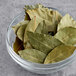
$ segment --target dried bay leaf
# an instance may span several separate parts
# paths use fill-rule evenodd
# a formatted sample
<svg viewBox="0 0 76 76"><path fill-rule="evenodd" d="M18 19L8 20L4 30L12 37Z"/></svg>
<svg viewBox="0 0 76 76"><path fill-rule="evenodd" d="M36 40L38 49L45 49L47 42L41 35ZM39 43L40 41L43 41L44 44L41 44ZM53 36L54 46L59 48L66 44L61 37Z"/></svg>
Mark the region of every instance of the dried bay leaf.
<svg viewBox="0 0 76 76"><path fill-rule="evenodd" d="M60 41L52 36L47 35L43 34L35 33L31 32L27 32L28 38L30 42L31 45L36 49L41 51L46 54L48 54L49 50L50 51L57 46L63 43L60 42Z"/></svg>
<svg viewBox="0 0 76 76"><path fill-rule="evenodd" d="M26 11L26 10L30 9L29 10L37 8L39 8L44 7L40 4L35 4L37 5L32 6L34 5L25 5L25 9L24 7L25 11L25 15L26 13L25 18L24 20L30 20L30 18Z"/></svg>
<svg viewBox="0 0 76 76"><path fill-rule="evenodd" d="M41 33L46 34L48 34L49 28L48 27L50 26L46 25L46 23L44 19L42 22L40 22L36 30L35 31L36 33L40 33L41 35Z"/></svg>
<svg viewBox="0 0 76 76"><path fill-rule="evenodd" d="M36 16L32 19L31 19L26 28L24 35L24 42L25 44L28 40L27 31L35 32L36 29L38 25L41 21L42 20L38 20L36 17Z"/></svg>
<svg viewBox="0 0 76 76"><path fill-rule="evenodd" d="M19 50L23 50L24 49L23 44L23 43L17 36L16 39L13 45L13 48L16 53L18 53Z"/></svg>
<svg viewBox="0 0 76 76"><path fill-rule="evenodd" d="M60 22L60 21L63 17L62 16L59 12L55 10L55 12L56 22L59 22ZM57 23L57 24L58 24L59 23Z"/></svg>
<svg viewBox="0 0 76 76"><path fill-rule="evenodd" d="M21 57L26 60L38 63L43 63L46 56L44 53L38 50L34 49L24 49L26 50L22 50L18 52Z"/></svg>
<svg viewBox="0 0 76 76"><path fill-rule="evenodd" d="M35 9L28 10L25 12L27 12L31 19L32 19L35 15L37 19L40 20L45 20L47 23L48 21L47 26L48 24L49 23L51 24L49 25L53 28L49 28L52 30L56 33L58 23L59 23L62 17L60 13L57 11L46 8L37 8Z"/></svg>
<svg viewBox="0 0 76 76"><path fill-rule="evenodd" d="M23 41L24 37L24 33L28 23L30 22L28 21L26 22L25 20L24 22L19 28L17 32L17 35L19 39Z"/></svg>
<svg viewBox="0 0 76 76"><path fill-rule="evenodd" d="M42 23L41 21L35 31L37 33L42 33L42 30L44 25L43 24L43 20Z"/></svg>
<svg viewBox="0 0 76 76"><path fill-rule="evenodd" d="M30 43L28 42L25 44L24 42L24 48L27 49L31 49L32 47Z"/></svg>
<svg viewBox="0 0 76 76"><path fill-rule="evenodd" d="M55 35L56 31L56 27L55 27L49 24L51 23L47 22L49 21L43 20L43 26L41 32L41 33L49 35L49 32L53 32Z"/></svg>
<svg viewBox="0 0 76 76"><path fill-rule="evenodd" d="M35 32L38 33L40 33L41 35L41 33L49 35L49 32L52 32L54 36L55 32L54 34L54 27L50 26L48 22L44 20L41 22L40 22ZM51 33L51 35L52 35L52 34Z"/></svg>
<svg viewBox="0 0 76 76"><path fill-rule="evenodd" d="M29 8L29 10L37 8L40 8L45 7L39 3L40 4L32 5L25 5L25 8L23 9L28 10ZM25 10L25 12L26 12L26 11Z"/></svg>
<svg viewBox="0 0 76 76"><path fill-rule="evenodd" d="M58 31L66 27L72 27L76 28L76 21L74 21L72 17L68 14L66 14L61 20L59 24L58 23L58 27L57 31Z"/></svg>
<svg viewBox="0 0 76 76"><path fill-rule="evenodd" d="M76 43L76 28L69 27L65 27L67 28L64 28L59 31L55 34L55 38L56 38L66 45L75 45Z"/></svg>
<svg viewBox="0 0 76 76"><path fill-rule="evenodd" d="M45 59L44 64L46 64L58 62L67 58L72 55L75 50L75 47L73 46L61 45L59 46L58 46L51 51L47 56Z"/></svg>
<svg viewBox="0 0 76 76"><path fill-rule="evenodd" d="M31 9L31 10L28 10L26 11L28 14L30 16L31 20L35 15L37 18L42 18L43 19L44 18L44 19L49 19L47 17L48 8L36 8L36 9ZM43 9L44 9L44 10ZM43 11L42 10L43 10ZM50 11L49 11L50 12Z"/></svg>
<svg viewBox="0 0 76 76"><path fill-rule="evenodd" d="M49 29L47 28L50 26L47 26L45 21L43 19L43 25L41 33L46 34L48 34Z"/></svg>
<svg viewBox="0 0 76 76"><path fill-rule="evenodd" d="M16 35L18 28L19 30L20 24L19 23L14 26L12 26L12 28Z"/></svg>
<svg viewBox="0 0 76 76"><path fill-rule="evenodd" d="M28 14L26 12L24 20L31 20Z"/></svg>
<svg viewBox="0 0 76 76"><path fill-rule="evenodd" d="M24 20L26 21L23 21L13 26L12 27L13 31L14 29L15 34L17 34L17 32L20 26L23 25L27 24L28 22L28 20Z"/></svg>

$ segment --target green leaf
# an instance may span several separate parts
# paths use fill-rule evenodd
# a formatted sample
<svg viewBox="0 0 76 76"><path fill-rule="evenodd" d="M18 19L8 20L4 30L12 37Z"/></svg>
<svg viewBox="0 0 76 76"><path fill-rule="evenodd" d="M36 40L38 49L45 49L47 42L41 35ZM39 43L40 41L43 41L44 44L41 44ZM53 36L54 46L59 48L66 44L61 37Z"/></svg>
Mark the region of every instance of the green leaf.
<svg viewBox="0 0 76 76"><path fill-rule="evenodd" d="M52 36L47 35L43 34L36 33L28 32L27 31L28 38L30 42L31 45L36 49L41 51L46 54L48 54L52 49L61 44L61 42Z"/></svg>
<svg viewBox="0 0 76 76"><path fill-rule="evenodd" d="M17 36L13 45L13 48L16 53L18 53L19 50L23 50L24 49L23 44L23 43Z"/></svg>
<svg viewBox="0 0 76 76"><path fill-rule="evenodd" d="M68 14L66 14L61 20L59 24L58 25L58 30L57 28L58 31L66 27L72 27L76 28L76 21L74 21L72 17Z"/></svg>
<svg viewBox="0 0 76 76"><path fill-rule="evenodd" d="M75 47L73 46L59 45L61 46L58 46L51 51L47 56L45 59L44 64L46 64L58 62L67 58L72 55L75 50Z"/></svg>
<svg viewBox="0 0 76 76"><path fill-rule="evenodd" d="M24 33L28 23L30 22L28 21L24 21L17 31L17 35L19 39L23 41L24 39Z"/></svg>
<svg viewBox="0 0 76 76"><path fill-rule="evenodd" d="M42 20L38 20L36 17L36 16L32 19L31 19L26 28L24 35L24 42L25 44L28 40L27 31L35 32L36 29L38 25L41 21Z"/></svg>
<svg viewBox="0 0 76 76"><path fill-rule="evenodd" d="M76 28L68 27L62 29L56 33L55 38L59 40L66 45L75 45L76 43Z"/></svg>
<svg viewBox="0 0 76 76"><path fill-rule="evenodd" d="M18 52L21 57L26 60L38 63L43 63L46 56L44 53L38 50L34 49L24 49L26 50L22 50Z"/></svg>

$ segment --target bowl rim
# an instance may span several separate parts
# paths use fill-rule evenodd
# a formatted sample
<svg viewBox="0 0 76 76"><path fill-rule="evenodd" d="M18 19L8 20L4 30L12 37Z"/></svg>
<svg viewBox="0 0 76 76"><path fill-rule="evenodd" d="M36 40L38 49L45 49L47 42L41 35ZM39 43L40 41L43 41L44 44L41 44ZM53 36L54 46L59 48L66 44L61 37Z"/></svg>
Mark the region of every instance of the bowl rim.
<svg viewBox="0 0 76 76"><path fill-rule="evenodd" d="M37 67L37 69L44 69L45 67L46 69L54 69L54 68L60 67L65 65L70 62L66 62L66 61L70 61L70 59L71 59L76 56L76 51L71 56L61 61L55 63L49 63L49 64L39 64L39 63L34 63L35 62L27 61L27 60L25 60L19 56L18 54L17 55L11 46L9 42L9 31L10 31L10 29L13 30L11 28L12 23L14 22L18 17L22 15L22 13L24 13L24 11L21 12L20 14L17 15L16 17L13 18L12 22L10 23L10 25L8 26L8 28L7 28L7 33L6 33L6 45L8 45L10 47L11 50L7 52L10 52L11 55L13 55L13 57L21 63L28 66L31 66L32 67L31 64L33 65L33 67L40 66L40 67ZM60 11L57 8L49 7L47 7L54 10ZM51 68L52 65L56 67L53 67ZM61 63L62 65L59 65ZM66 63L64 63L65 61ZM7 47L8 48L8 47ZM58 66L57 66L58 65ZM47 68L46 68L47 67Z"/></svg>

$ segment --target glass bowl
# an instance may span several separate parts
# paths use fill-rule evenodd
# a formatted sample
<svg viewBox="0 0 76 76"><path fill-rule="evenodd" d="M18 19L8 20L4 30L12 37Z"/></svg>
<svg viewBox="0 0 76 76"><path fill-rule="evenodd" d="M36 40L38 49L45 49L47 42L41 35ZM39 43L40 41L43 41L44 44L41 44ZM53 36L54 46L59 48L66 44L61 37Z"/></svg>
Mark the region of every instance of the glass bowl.
<svg viewBox="0 0 76 76"><path fill-rule="evenodd" d="M17 16L15 17L7 29L6 40L6 44L8 52L14 61L27 70L35 73L42 74L46 74L58 71L63 68L67 66L68 66L68 64L72 63L74 60L76 56L76 52L73 53L70 57L66 59L56 63L46 64L40 64L31 62L23 59L18 55L14 52L13 48L13 44L15 40L15 36L16 37L11 27L13 26L24 19L25 12L24 11L22 12ZM62 15L66 14L62 12L58 10ZM52 8L50 9L56 10L58 9Z"/></svg>

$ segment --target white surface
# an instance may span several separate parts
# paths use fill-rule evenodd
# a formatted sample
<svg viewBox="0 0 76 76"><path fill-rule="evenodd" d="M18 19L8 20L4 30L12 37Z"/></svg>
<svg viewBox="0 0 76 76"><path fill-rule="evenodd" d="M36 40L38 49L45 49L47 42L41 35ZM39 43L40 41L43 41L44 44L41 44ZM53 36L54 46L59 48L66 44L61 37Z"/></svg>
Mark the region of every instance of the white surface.
<svg viewBox="0 0 76 76"><path fill-rule="evenodd" d="M62 70L55 73L50 74L46 75L41 75L35 74L25 70L13 61L11 57L9 55L6 49L5 39L6 31L7 31L6 29L9 25L13 18L23 10L24 5L29 4L41 3L45 5L45 6L59 8L60 10L70 13L76 20L76 0L0 0L0 76L76 76L76 61L75 61L70 65L66 68L65 68Z"/></svg>

